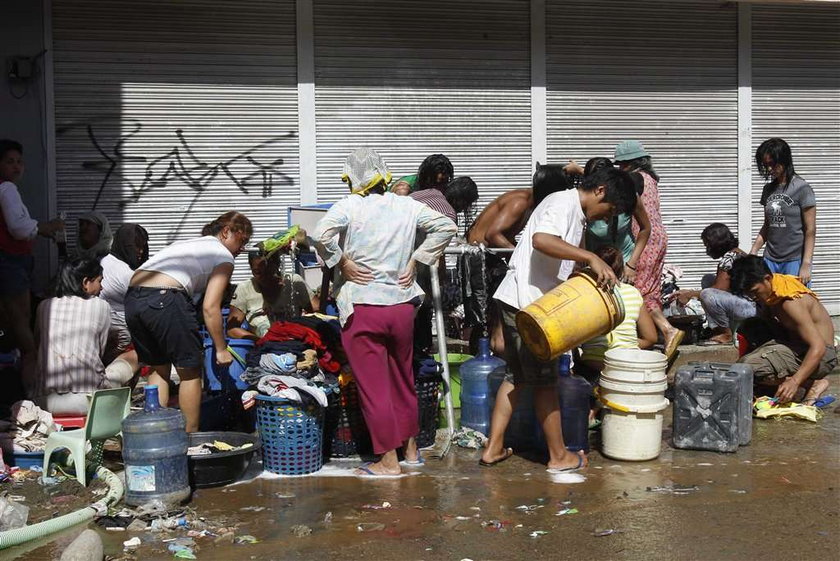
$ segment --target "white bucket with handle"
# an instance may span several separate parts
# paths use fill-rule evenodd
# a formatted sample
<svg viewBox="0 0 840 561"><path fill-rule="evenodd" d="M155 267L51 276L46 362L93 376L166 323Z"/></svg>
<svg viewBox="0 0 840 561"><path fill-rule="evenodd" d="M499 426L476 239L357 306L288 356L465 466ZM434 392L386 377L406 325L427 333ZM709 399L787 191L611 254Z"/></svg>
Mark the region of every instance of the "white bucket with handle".
<svg viewBox="0 0 840 561"><path fill-rule="evenodd" d="M664 413L670 402L663 396L667 386L667 358L662 353L631 349L612 349L605 354L604 368L600 380L599 399L608 410L602 424L602 451L604 455L617 460L642 461L656 458L660 454Z"/></svg>

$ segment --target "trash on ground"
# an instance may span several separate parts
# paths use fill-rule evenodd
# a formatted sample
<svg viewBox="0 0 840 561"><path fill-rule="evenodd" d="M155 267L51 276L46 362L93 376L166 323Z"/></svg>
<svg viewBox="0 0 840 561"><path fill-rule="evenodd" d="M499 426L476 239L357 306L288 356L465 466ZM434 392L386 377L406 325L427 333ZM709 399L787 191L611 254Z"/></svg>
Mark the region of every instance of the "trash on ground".
<svg viewBox="0 0 840 561"><path fill-rule="evenodd" d="M251 535L241 535L235 537L234 542L238 544L252 544L259 543L258 539ZM295 529L294 525L292 528Z"/></svg>
<svg viewBox="0 0 840 561"><path fill-rule="evenodd" d="M555 515L555 516L559 516L575 514L579 513L578 509L574 508L568 508L558 511Z"/></svg>
<svg viewBox="0 0 840 561"><path fill-rule="evenodd" d="M385 501L381 504L368 504L362 505L363 509L375 510L386 509L391 508L391 502Z"/></svg>
<svg viewBox="0 0 840 561"><path fill-rule="evenodd" d="M308 536L312 534L312 529L305 525L294 525L290 527L291 534L298 538L302 538Z"/></svg>
<svg viewBox="0 0 840 561"><path fill-rule="evenodd" d="M695 485L688 486L676 485L668 486L647 487L646 490L650 492L665 494L684 495L698 491L699 487Z"/></svg>
<svg viewBox="0 0 840 561"><path fill-rule="evenodd" d="M537 531L533 531L529 534L531 538L535 538L549 533L548 531L540 530L535 530Z"/></svg>
<svg viewBox="0 0 840 561"><path fill-rule="evenodd" d="M123 542L124 551L128 552L132 552L136 550L140 546L142 542L141 542L140 538L136 536L132 538Z"/></svg>
<svg viewBox="0 0 840 561"><path fill-rule="evenodd" d="M4 531L23 527L27 523L29 512L29 507L14 501L6 497L0 497L0 531Z"/></svg>
<svg viewBox="0 0 840 561"><path fill-rule="evenodd" d="M385 524L379 523L359 523L356 528L358 532L363 532L380 531L385 529Z"/></svg>
<svg viewBox="0 0 840 561"><path fill-rule="evenodd" d="M597 529L593 532L593 536L598 537L604 537L624 532L623 530L617 529Z"/></svg>

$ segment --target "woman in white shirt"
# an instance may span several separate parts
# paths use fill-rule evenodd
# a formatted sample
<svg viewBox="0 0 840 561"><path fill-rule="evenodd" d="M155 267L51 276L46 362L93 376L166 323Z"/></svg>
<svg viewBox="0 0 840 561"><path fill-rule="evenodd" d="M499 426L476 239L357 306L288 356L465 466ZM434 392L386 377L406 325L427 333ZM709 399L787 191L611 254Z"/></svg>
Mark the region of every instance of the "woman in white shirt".
<svg viewBox="0 0 840 561"><path fill-rule="evenodd" d="M418 408L412 363L414 340L414 309L422 300L424 293L415 280L415 262L433 266L457 231L454 221L411 198L384 191L392 176L378 154L370 149L358 149L346 159L343 180L349 184L352 195L334 204L319 222L313 234L317 249L327 267L337 267L340 273L334 288L342 329L342 342L359 389L362 413L370 430L375 454L381 455L380 461L360 466L358 475L385 476L401 473L396 449L403 447L407 463L422 464L414 439L418 431ZM427 235L415 251L415 239L418 229Z"/></svg>
<svg viewBox="0 0 840 561"><path fill-rule="evenodd" d="M222 324L221 303L234 268L234 259L247 244L252 234L252 223L241 213L230 210L205 227L209 235L171 244L153 256L138 268L132 277L125 300L125 317L139 360L153 368L149 383L158 385L160 402L165 407L169 400L169 382L171 367L175 367L180 378L179 401L188 432L198 431L201 397L201 370L203 363L203 342L196 316L193 298L204 294L203 316L216 350L216 362L221 366L230 365L233 359L228 351Z"/></svg>
<svg viewBox="0 0 840 561"><path fill-rule="evenodd" d="M138 224L125 223L116 231L109 253L102 258L101 263L103 270L102 290L100 297L111 306L111 322L106 353L106 359L120 360L133 372L140 368L136 352L131 346L131 337L125 321L125 298L134 271L148 259L148 232Z"/></svg>

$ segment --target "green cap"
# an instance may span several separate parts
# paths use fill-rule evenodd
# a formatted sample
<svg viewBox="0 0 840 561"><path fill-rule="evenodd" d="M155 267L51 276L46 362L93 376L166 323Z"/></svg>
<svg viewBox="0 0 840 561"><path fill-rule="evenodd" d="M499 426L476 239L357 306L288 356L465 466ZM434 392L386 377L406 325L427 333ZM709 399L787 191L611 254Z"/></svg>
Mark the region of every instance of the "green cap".
<svg viewBox="0 0 840 561"><path fill-rule="evenodd" d="M636 140L626 140L621 142L616 146L615 151L614 160L617 162L628 161L643 157L650 156L645 150L640 141Z"/></svg>

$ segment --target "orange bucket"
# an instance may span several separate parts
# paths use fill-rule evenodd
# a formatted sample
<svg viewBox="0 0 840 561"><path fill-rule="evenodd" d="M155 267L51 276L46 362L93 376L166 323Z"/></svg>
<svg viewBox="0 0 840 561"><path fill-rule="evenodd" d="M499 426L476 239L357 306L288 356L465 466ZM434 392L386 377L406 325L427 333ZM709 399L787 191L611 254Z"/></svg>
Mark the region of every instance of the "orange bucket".
<svg viewBox="0 0 840 561"><path fill-rule="evenodd" d="M547 362L594 337L607 334L624 320L625 313L622 300L616 291L607 292L599 288L596 281L588 271L581 271L571 275L568 280L546 293L541 297L517 313L516 324L523 341L532 353L542 361Z"/></svg>

